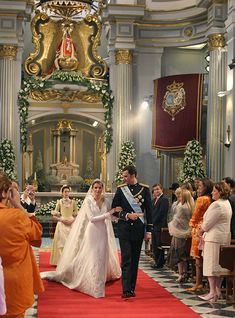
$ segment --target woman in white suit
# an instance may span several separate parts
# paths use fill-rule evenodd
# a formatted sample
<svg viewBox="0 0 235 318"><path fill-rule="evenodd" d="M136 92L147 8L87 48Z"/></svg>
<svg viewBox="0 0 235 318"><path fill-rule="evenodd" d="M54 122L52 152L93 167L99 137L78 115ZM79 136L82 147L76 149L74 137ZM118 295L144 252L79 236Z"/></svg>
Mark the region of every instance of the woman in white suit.
<svg viewBox="0 0 235 318"><path fill-rule="evenodd" d="M199 230L198 234L203 236L204 243L203 252L203 275L208 277L209 285L210 289L209 294L202 296L198 296L202 299L208 301L216 301L221 294L220 286L221 284L221 280L218 274L221 270L223 270L219 263L220 246L230 244L231 239L230 224L231 220L232 212L231 206L228 200L229 196L229 188L225 183L221 182L214 185L212 193L212 197L214 201L209 207L205 213L203 217L203 222Z"/></svg>

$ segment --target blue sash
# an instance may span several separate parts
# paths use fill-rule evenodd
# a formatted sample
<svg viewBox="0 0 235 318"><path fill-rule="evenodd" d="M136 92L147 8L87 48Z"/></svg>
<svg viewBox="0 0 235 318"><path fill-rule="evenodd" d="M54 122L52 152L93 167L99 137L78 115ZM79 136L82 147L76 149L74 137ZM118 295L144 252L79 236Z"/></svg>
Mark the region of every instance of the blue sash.
<svg viewBox="0 0 235 318"><path fill-rule="evenodd" d="M121 187L121 189L125 197L135 213L137 213L142 214L139 217L142 222L143 223L144 223L143 212L139 205L135 200L129 188L127 187L129 186L123 186L125 187Z"/></svg>

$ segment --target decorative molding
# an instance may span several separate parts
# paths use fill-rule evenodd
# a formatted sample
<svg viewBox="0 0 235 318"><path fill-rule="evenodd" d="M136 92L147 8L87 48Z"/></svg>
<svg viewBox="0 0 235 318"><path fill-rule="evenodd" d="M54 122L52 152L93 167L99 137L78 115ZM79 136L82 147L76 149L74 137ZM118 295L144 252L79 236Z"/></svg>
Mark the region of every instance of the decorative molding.
<svg viewBox="0 0 235 318"><path fill-rule="evenodd" d="M223 48L225 45L225 39L223 34L210 34L212 35L208 35L208 46L210 50L214 50L219 48Z"/></svg>
<svg viewBox="0 0 235 318"><path fill-rule="evenodd" d="M81 22L69 20L67 25L71 25L71 40L76 49L76 61L75 63L71 57L64 57L60 58L63 63L59 69L66 71L67 70L80 72L83 77L97 79L105 79L108 71L107 66L101 56L99 56L97 49L99 45L100 41L102 26L98 14L91 15L87 15ZM33 37L32 40L35 45L34 52L30 53L25 62L25 70L29 75L38 76L43 78L52 73L58 68L56 64L58 48L60 47L64 32L65 29L63 28L64 20L55 20L44 12L36 11L36 14L32 20L31 27ZM70 68L67 67L70 63Z"/></svg>
<svg viewBox="0 0 235 318"><path fill-rule="evenodd" d="M192 26L187 26L189 27L185 27L183 30L183 36L187 38L189 38L193 36L194 32L194 30Z"/></svg>
<svg viewBox="0 0 235 318"><path fill-rule="evenodd" d="M34 90L30 91L30 98L37 101L41 101L58 100L66 102L70 102L79 101L90 103L96 103L101 102L101 98L99 94L95 92L87 91L81 91L77 90L77 91L73 90L73 91L66 89L61 90L57 90L53 89L49 90L45 89L47 90Z"/></svg>
<svg viewBox="0 0 235 318"><path fill-rule="evenodd" d="M120 50L116 50L115 55L115 63L118 64L132 64L133 59L133 55L132 51L124 49L118 49Z"/></svg>
<svg viewBox="0 0 235 318"><path fill-rule="evenodd" d="M1 17L0 15L0 27L1 31L11 31L15 32L16 30L16 23L15 16L12 17L6 16Z"/></svg>
<svg viewBox="0 0 235 318"><path fill-rule="evenodd" d="M16 60L17 50L17 46L13 45L0 45L0 58L8 59L12 60Z"/></svg>

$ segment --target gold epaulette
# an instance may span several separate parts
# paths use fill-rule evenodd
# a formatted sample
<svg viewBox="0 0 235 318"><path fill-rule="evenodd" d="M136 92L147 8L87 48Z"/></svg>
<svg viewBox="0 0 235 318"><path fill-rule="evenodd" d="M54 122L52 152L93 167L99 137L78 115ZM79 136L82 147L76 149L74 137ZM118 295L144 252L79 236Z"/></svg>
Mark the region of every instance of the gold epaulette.
<svg viewBox="0 0 235 318"><path fill-rule="evenodd" d="M139 183L141 186L149 188L149 185L143 184L144 183Z"/></svg>
<svg viewBox="0 0 235 318"><path fill-rule="evenodd" d="M126 183L122 184L121 184L117 186L118 188L121 187L126 186Z"/></svg>

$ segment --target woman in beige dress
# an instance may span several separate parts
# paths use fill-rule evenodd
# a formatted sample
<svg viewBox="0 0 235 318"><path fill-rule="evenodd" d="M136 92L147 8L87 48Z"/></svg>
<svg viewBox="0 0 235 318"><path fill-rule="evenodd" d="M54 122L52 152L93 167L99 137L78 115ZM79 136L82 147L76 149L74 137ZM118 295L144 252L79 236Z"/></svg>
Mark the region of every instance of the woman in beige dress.
<svg viewBox="0 0 235 318"><path fill-rule="evenodd" d="M210 289L208 294L203 296L198 296L202 299L208 301L216 301L219 296L220 298L221 292L220 287L221 283L220 272L226 270L221 267L219 263L220 246L230 244L231 238L230 226L232 211L230 203L228 199L230 194L228 186L224 182L220 182L215 184L213 188L212 195L214 201L209 207L205 213L203 217L203 221L199 229L198 234L203 236L204 243L203 252L203 275L208 277L209 285Z"/></svg>
<svg viewBox="0 0 235 318"><path fill-rule="evenodd" d="M185 189L178 188L180 192L180 201L177 205L172 219L168 224L169 232L172 237L171 246L168 254L167 261L169 267L174 269L177 264L178 267L179 277L176 281L180 283L184 282L187 278L187 272L186 272L188 255L186 247L186 243L187 239L191 234L191 229L189 226L189 221L192 215L193 210L194 206L194 201L190 191Z"/></svg>
<svg viewBox="0 0 235 318"><path fill-rule="evenodd" d="M53 219L57 221L57 223L53 241L50 262L51 265L57 265L60 257L62 253L65 243L71 229L73 223L77 214L78 210L75 200L71 200L69 197L70 191L70 186L64 185L61 189L62 199L58 200L54 211L52 211Z"/></svg>

